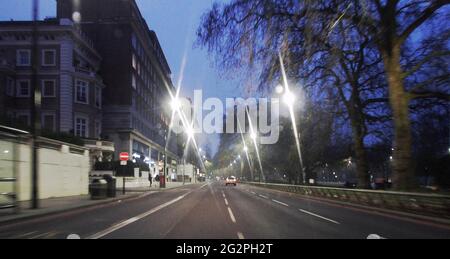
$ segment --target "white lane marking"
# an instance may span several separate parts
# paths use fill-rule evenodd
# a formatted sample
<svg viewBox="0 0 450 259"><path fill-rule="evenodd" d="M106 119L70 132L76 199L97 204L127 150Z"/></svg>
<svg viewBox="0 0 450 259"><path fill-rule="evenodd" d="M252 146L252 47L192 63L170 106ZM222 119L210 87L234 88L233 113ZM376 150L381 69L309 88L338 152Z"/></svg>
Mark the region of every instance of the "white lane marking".
<svg viewBox="0 0 450 259"><path fill-rule="evenodd" d="M252 191L250 192L254 195L256 195L256 193Z"/></svg>
<svg viewBox="0 0 450 259"><path fill-rule="evenodd" d="M32 231L34 232L30 232L18 235L13 238L14 239L18 239L27 238L25 237L30 236L37 233L37 231Z"/></svg>
<svg viewBox="0 0 450 259"><path fill-rule="evenodd" d="M44 233L28 238L29 239L42 239L49 238L56 235L56 232L48 232Z"/></svg>
<svg viewBox="0 0 450 259"><path fill-rule="evenodd" d="M190 192L186 194L168 202L158 206L147 212L141 214L137 216L124 221L111 227L107 229L97 233L87 238L88 239L99 239L127 226L153 214L181 200L187 196Z"/></svg>
<svg viewBox="0 0 450 259"><path fill-rule="evenodd" d="M225 201L226 206L229 206L228 200L226 198L224 199Z"/></svg>
<svg viewBox="0 0 450 259"><path fill-rule="evenodd" d="M223 191L222 194L223 198L226 198L226 196Z"/></svg>
<svg viewBox="0 0 450 259"><path fill-rule="evenodd" d="M243 233L239 232L238 232L237 234L238 238L242 240L246 238L244 236Z"/></svg>
<svg viewBox="0 0 450 259"><path fill-rule="evenodd" d="M278 201L274 199L271 200L276 203L284 206L289 207L289 205L285 203Z"/></svg>
<svg viewBox="0 0 450 259"><path fill-rule="evenodd" d="M366 238L369 240L380 240L387 239L379 235L375 234L371 234Z"/></svg>
<svg viewBox="0 0 450 259"><path fill-rule="evenodd" d="M305 210L299 209L300 212L316 217L332 223L339 225L340 223L338 222L327 218L311 212Z"/></svg>
<svg viewBox="0 0 450 259"><path fill-rule="evenodd" d="M263 195L259 195L259 197L266 199L270 199L268 197Z"/></svg>
<svg viewBox="0 0 450 259"><path fill-rule="evenodd" d="M228 207L228 211L231 219L233 223L236 223L236 220L234 215L231 209L231 208Z"/></svg>
<svg viewBox="0 0 450 259"><path fill-rule="evenodd" d="M71 234L69 235L68 235L66 239L73 240L78 240L82 238L78 235L76 234Z"/></svg>

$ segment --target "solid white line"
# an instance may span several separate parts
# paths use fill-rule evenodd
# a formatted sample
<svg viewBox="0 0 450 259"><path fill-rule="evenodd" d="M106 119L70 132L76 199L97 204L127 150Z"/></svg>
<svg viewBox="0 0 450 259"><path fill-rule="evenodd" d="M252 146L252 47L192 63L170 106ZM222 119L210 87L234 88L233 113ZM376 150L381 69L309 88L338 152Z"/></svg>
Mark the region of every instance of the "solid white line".
<svg viewBox="0 0 450 259"><path fill-rule="evenodd" d="M227 199L226 198L224 199L225 201L226 206L230 205L229 204Z"/></svg>
<svg viewBox="0 0 450 259"><path fill-rule="evenodd" d="M339 225L340 223L338 222L327 218L311 212L305 210L299 209L300 212L316 217L332 223L337 224Z"/></svg>
<svg viewBox="0 0 450 259"><path fill-rule="evenodd" d="M228 206L228 211L231 219L233 223L236 223L236 220L232 211Z"/></svg>
<svg viewBox="0 0 450 259"><path fill-rule="evenodd" d="M242 234L244 233L238 232L237 234L239 239L243 240L244 239L245 239L244 235Z"/></svg>
<svg viewBox="0 0 450 259"><path fill-rule="evenodd" d="M266 199L270 199L268 197L263 195L259 195L259 197Z"/></svg>
<svg viewBox="0 0 450 259"><path fill-rule="evenodd" d="M289 207L289 205L287 204L273 199L272 201L279 204L284 206Z"/></svg>
<svg viewBox="0 0 450 259"><path fill-rule="evenodd" d="M137 216L124 221L107 229L102 231L87 238L88 239L99 239L114 232L140 220L153 214L164 208L169 206L181 200L186 197L187 194L184 195L179 197L175 199L163 204L156 207L149 211Z"/></svg>

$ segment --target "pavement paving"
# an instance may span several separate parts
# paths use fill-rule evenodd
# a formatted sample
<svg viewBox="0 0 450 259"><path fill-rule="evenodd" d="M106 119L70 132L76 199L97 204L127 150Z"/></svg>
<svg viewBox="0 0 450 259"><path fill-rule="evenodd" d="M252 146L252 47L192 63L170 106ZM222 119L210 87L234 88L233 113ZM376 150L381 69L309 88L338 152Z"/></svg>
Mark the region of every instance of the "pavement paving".
<svg viewBox="0 0 450 259"><path fill-rule="evenodd" d="M121 202L125 200L147 196L155 192L165 191L170 189L183 187L190 183L185 184L176 182L166 182L166 188L162 189L159 187L159 183L154 183L152 187L126 188L124 194L122 189L117 189L117 197L99 200L92 200L90 195L84 195L64 197L39 200L39 209L31 209L31 202L27 201L19 202L18 209L10 209L0 210L0 225L10 222L27 219L46 216L69 211L77 209L93 207L115 202Z"/></svg>

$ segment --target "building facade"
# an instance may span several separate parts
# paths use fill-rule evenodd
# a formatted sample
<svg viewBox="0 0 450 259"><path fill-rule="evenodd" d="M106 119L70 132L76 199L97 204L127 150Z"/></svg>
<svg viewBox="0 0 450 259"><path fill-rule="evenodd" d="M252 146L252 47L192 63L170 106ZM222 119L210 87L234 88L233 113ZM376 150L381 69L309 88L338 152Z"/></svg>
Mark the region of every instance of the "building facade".
<svg viewBox="0 0 450 259"><path fill-rule="evenodd" d="M62 19L72 19L80 25L83 31L87 33L102 56L101 74L107 87L103 94L103 131L106 138L115 143L116 153L127 152L134 155L134 159L140 159L153 164L157 169L163 159L167 158L167 164L175 168L178 160L176 135L169 133L169 128L171 112L168 104L170 100L170 91L175 92L171 79L171 72L155 32L150 30L134 0L57 0L57 18ZM167 167L166 176L174 170ZM171 135L171 142L166 138Z"/></svg>
<svg viewBox="0 0 450 259"><path fill-rule="evenodd" d="M36 87L39 87L41 94L41 110L40 119L43 132L62 133L68 133L83 138L100 138L102 130L102 91L106 88L98 74L101 62L101 56L94 48L93 44L70 19L47 19L37 22L37 58ZM33 22L9 21L0 23L0 115L3 119L15 121L26 127L31 125L31 103L33 75L32 65L33 39Z"/></svg>

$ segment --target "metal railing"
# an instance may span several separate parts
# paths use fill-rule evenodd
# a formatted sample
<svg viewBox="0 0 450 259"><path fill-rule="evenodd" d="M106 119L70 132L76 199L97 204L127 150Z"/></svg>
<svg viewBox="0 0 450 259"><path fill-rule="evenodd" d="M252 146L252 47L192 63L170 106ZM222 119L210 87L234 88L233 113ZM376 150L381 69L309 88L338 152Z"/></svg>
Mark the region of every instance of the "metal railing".
<svg viewBox="0 0 450 259"><path fill-rule="evenodd" d="M376 208L393 210L401 212L413 213L417 215L432 216L443 218L450 219L450 195L429 194L402 192L353 189L337 188L310 186L291 185L263 183L247 182L247 184L282 191L300 194L300 195L344 202L373 207Z"/></svg>

